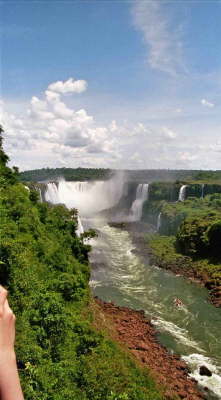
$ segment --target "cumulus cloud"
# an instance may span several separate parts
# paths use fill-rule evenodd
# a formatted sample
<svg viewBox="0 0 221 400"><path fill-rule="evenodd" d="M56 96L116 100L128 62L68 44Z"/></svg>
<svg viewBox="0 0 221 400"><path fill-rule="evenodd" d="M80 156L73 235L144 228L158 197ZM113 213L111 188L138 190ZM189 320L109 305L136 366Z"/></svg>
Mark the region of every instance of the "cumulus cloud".
<svg viewBox="0 0 221 400"><path fill-rule="evenodd" d="M175 23L172 24L168 15L166 7L164 7L163 2L152 0L147 1L135 0L132 7L132 15L134 24L137 30L142 33L144 41L147 45L148 49L148 61L150 66L155 69L174 75L181 72L186 72L186 70L183 59L183 47L180 35L180 28L178 25L174 30Z"/></svg>
<svg viewBox="0 0 221 400"><path fill-rule="evenodd" d="M171 139L175 139L177 136L177 134L172 130L166 127L163 127L162 130L165 137Z"/></svg>
<svg viewBox="0 0 221 400"><path fill-rule="evenodd" d="M23 119L5 111L3 115L2 122L7 133L7 150L13 154L13 148L21 152L32 149L32 154L39 152L39 159L43 148L50 153L50 157L45 157L45 164L49 160L55 148L58 155L60 148L60 155L57 159L60 165L65 165L64 158L71 160L81 153L83 159L87 154L92 164L97 156L101 154L108 153L111 160L115 156L112 152L112 138L109 138L110 130L108 127L98 125L94 120L93 116L89 115L86 110L82 108L77 110L68 107L65 102L61 101L61 96L66 93L79 93L86 88L86 81L76 81L72 78L64 82L56 82L49 85L42 98L35 96L31 98L27 111L24 115ZM4 107L3 101L0 108Z"/></svg>
<svg viewBox="0 0 221 400"><path fill-rule="evenodd" d="M212 103L205 99L201 99L201 103L204 107L205 106L209 108L213 108L215 105L216 104Z"/></svg>
<svg viewBox="0 0 221 400"><path fill-rule="evenodd" d="M48 86L48 90L51 92L56 92L61 94L72 93L80 93L84 92L87 88L87 82L84 80L75 80L72 78L70 78L66 81L59 81L52 83Z"/></svg>
<svg viewBox="0 0 221 400"><path fill-rule="evenodd" d="M46 100L50 103L56 102L60 100L60 94L52 91L50 90L46 90L45 92Z"/></svg>
<svg viewBox="0 0 221 400"><path fill-rule="evenodd" d="M197 140L197 134L193 133L192 120L188 128L182 124L178 127L174 122L172 127L167 125L167 121L162 126L162 119L146 122L139 120L135 122L125 120L121 122L114 120L105 124L98 123L95 117L89 114L84 108L74 109L65 103L63 93L57 93L48 88L41 97L33 96L23 114L18 110L17 114L9 111L9 106L0 100L0 106L2 117L1 122L5 130L6 139L4 143L7 152L11 157L13 165L17 165L22 169L65 166L74 168L79 166L92 167L126 168L189 168L206 167L212 163L216 164L221 150L221 146L218 140L214 143L203 141L203 130L195 129L202 140ZM210 135L204 134L205 138L211 138L211 131ZM188 129L188 140L186 133ZM197 142L201 143L196 147ZM53 84L48 86L53 88Z"/></svg>

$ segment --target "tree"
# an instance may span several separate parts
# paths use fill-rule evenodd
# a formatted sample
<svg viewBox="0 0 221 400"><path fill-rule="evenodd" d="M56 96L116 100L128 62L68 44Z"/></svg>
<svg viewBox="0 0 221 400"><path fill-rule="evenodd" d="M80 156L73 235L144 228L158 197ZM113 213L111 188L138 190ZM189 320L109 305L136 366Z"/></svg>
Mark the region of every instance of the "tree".
<svg viewBox="0 0 221 400"><path fill-rule="evenodd" d="M4 130L1 124L0 126L0 165L6 166L6 165L9 160L9 158L5 153L3 149L3 138L2 134L4 133Z"/></svg>

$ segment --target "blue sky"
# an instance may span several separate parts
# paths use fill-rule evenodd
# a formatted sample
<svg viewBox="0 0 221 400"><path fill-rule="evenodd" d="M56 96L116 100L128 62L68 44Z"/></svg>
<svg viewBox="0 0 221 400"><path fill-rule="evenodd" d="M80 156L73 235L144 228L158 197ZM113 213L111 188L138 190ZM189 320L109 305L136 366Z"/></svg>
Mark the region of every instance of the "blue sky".
<svg viewBox="0 0 221 400"><path fill-rule="evenodd" d="M217 0L204 1L180 0L83 1L11 1L1 2L1 100L2 122L6 131L5 145L13 163L22 169L63 166L87 166L119 168L220 168L221 136L221 23L221 2Z"/></svg>

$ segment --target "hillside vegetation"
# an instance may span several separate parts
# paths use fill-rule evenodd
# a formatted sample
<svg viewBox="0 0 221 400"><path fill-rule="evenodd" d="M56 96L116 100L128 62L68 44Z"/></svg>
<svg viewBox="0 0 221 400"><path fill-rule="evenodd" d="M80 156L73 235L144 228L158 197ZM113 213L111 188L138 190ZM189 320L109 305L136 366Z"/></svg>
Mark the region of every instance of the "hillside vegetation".
<svg viewBox="0 0 221 400"><path fill-rule="evenodd" d="M150 212L153 208L157 209L157 213L161 212L161 222L159 227L158 234L152 236L148 241L153 251L155 257L155 261L164 268L172 269L177 272L182 272L186 275L193 273L195 277L202 279L208 288L212 290L213 301L217 306L221 306L221 254L220 250L221 240L221 194L208 195L204 199L196 198L188 199L183 202L170 203L163 201L150 203L148 211L146 205L146 211Z"/></svg>
<svg viewBox="0 0 221 400"><path fill-rule="evenodd" d="M27 190L18 180L17 171L7 168L8 158L0 145L0 210L1 214L0 239L0 283L8 288L10 295L10 303L17 317L17 333L16 350L20 375L26 400L161 400L163 396L146 370L138 368L132 359L116 344L108 338L105 332L98 331L94 324L91 310L93 306L88 283L90 273L88 261L88 252L91 248L76 236L77 218L76 210L69 210L61 205L54 206L39 202L38 194L33 190ZM90 233L83 235L90 237Z"/></svg>
<svg viewBox="0 0 221 400"><path fill-rule="evenodd" d="M43 169L25 171L20 173L20 179L25 182L52 181L62 177L67 181L81 181L100 180L104 180L110 178L111 174L111 170L107 169L99 168L79 168L81 167L75 169L71 168L41 168Z"/></svg>
<svg viewBox="0 0 221 400"><path fill-rule="evenodd" d="M207 182L214 183L221 183L221 171L178 170L158 169L154 169L150 170L124 170L125 174L125 177L128 181L140 183L155 182L161 182L162 188L170 191L170 187L166 188L164 184L169 182L171 185L175 184L175 190L169 193L169 197L176 195L177 189L181 184L186 183L200 185ZM102 168L46 168L24 171L19 174L21 181L27 182L52 181L62 177L67 181L76 181L103 180L108 179L115 173L119 172L121 170L113 170ZM162 196L166 196L164 192Z"/></svg>

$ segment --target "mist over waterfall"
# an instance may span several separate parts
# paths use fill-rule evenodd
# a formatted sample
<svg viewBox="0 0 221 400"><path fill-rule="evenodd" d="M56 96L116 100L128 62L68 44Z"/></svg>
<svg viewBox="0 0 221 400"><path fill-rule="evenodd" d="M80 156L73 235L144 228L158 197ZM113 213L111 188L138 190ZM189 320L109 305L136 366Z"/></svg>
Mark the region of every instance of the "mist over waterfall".
<svg viewBox="0 0 221 400"><path fill-rule="evenodd" d="M45 200L55 204L61 203L64 204L69 208L77 208L81 217L89 217L103 210L111 208L118 203L123 194L124 186L124 174L119 173L109 180L105 181L100 181L70 182L62 179L55 183L52 182L47 184L47 189L45 195Z"/></svg>
<svg viewBox="0 0 221 400"><path fill-rule="evenodd" d="M182 185L180 189L179 194L178 201L184 201L185 199L186 193L186 189L187 185Z"/></svg>
<svg viewBox="0 0 221 400"><path fill-rule="evenodd" d="M142 216L142 212L143 206L144 201L148 199L148 194L149 184L139 184L136 191L136 198L132 204L130 211L130 219L133 221L140 221Z"/></svg>
<svg viewBox="0 0 221 400"><path fill-rule="evenodd" d="M52 182L47 184L47 189L45 193L45 200L53 204L57 204L61 203L59 196L58 188L56 184L57 183Z"/></svg>

